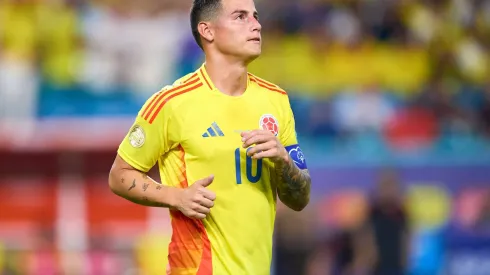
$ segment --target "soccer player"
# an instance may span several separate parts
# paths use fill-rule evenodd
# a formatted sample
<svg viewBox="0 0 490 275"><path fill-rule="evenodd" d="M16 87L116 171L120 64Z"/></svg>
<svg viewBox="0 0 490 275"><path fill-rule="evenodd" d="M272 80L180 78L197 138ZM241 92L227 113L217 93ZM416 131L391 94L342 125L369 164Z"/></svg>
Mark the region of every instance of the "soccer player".
<svg viewBox="0 0 490 275"><path fill-rule="evenodd" d="M270 275L273 234L277 197L287 206L297 211L302 210L309 202L311 180L295 134L295 122L286 92L278 86L247 72L247 65L261 54L261 27L253 0L194 0L190 18L193 35L205 54L205 62L197 71L183 77L155 94L143 105L127 135L121 143L109 177L109 185L114 193L128 200L142 205L169 208L173 230L168 257L167 274ZM162 183L157 183L145 174L158 162Z"/></svg>

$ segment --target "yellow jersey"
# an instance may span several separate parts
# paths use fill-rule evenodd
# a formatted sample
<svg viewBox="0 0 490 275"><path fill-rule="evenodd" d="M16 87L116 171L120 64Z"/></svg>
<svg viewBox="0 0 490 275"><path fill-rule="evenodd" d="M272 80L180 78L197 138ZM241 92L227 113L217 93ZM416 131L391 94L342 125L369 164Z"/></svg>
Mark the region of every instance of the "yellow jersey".
<svg viewBox="0 0 490 275"><path fill-rule="evenodd" d="M167 274L177 275L198 274L239 275L243 274L258 275L270 274L274 222L276 210L276 186L272 178L273 164L269 159L255 160L246 156L246 149L242 148L241 132L261 128L271 130L282 143L300 168L306 168L306 162L297 142L294 118L286 92L276 85L248 73L247 90L240 96L229 96L219 91L212 83L203 64L197 71L182 78L153 95L142 107L127 135L119 147L118 154L136 169L147 172L158 162L162 184L183 189L198 180L213 174L215 181L207 188L216 193L215 204L210 213L204 220L195 220L188 218L178 211L171 210L172 236L169 248Z"/></svg>

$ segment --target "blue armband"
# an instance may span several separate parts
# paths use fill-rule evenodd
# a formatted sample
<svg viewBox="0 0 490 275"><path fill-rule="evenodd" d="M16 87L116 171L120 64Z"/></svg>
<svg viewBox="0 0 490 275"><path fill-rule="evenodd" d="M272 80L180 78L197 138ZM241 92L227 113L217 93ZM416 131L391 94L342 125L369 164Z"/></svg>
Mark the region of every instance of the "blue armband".
<svg viewBox="0 0 490 275"><path fill-rule="evenodd" d="M294 144L296 145L292 145L285 147L285 148L289 154L296 165L301 169L307 169L307 167L305 157L298 144Z"/></svg>

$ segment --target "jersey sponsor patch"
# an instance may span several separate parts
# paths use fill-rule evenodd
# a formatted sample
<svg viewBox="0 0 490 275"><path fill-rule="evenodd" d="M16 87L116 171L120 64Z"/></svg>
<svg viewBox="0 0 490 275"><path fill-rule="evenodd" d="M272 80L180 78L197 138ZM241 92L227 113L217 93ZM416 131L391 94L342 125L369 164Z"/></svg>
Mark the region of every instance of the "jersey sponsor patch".
<svg viewBox="0 0 490 275"><path fill-rule="evenodd" d="M259 128L264 130L268 130L272 132L275 136L277 136L279 132L279 128L278 121L274 116L269 114L266 114L262 116L259 121Z"/></svg>
<svg viewBox="0 0 490 275"><path fill-rule="evenodd" d="M145 133L143 129L143 128L138 125L134 125L131 130L128 137L130 144L135 148L139 148L143 146L145 142Z"/></svg>
<svg viewBox="0 0 490 275"><path fill-rule="evenodd" d="M298 144L294 144L296 145L293 145L285 147L287 151L297 166L301 169L307 169L307 167L305 157Z"/></svg>

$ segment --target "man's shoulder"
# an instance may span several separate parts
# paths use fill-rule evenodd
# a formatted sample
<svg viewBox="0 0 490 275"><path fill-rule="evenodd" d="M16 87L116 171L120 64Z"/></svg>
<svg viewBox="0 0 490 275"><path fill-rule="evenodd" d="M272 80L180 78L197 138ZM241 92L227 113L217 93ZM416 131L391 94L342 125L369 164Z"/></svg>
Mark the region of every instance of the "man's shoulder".
<svg viewBox="0 0 490 275"><path fill-rule="evenodd" d="M170 112L184 100L184 101L201 88L204 84L204 82L197 73L190 73L178 79L172 84L164 87L149 98L141 110L142 116L146 119L150 119L151 123L155 119L162 110L166 110L165 113L170 114Z"/></svg>
<svg viewBox="0 0 490 275"><path fill-rule="evenodd" d="M190 92L199 90L205 84L203 80L197 72L193 72L186 75L175 80L172 84L164 87L154 95L158 95L161 97L165 97L167 102L171 99L182 95L190 93Z"/></svg>
<svg viewBox="0 0 490 275"><path fill-rule="evenodd" d="M181 78L176 79L172 85L169 85L173 87L179 86L182 86L191 82L196 83L200 81L200 75L198 75L198 72L194 71L196 72L192 72L180 77Z"/></svg>
<svg viewBox="0 0 490 275"><path fill-rule="evenodd" d="M258 89L263 90L272 94L282 95L287 97L287 92L278 85L271 82L262 78L251 73L248 73L249 78L251 82L255 84Z"/></svg>

